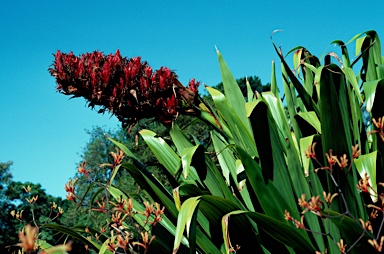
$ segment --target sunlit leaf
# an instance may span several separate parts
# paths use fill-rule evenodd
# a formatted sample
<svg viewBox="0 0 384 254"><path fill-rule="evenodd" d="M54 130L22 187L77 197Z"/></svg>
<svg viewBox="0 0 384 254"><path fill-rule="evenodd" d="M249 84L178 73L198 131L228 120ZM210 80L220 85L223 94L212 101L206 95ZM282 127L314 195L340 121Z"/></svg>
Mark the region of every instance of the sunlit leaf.
<svg viewBox="0 0 384 254"><path fill-rule="evenodd" d="M366 103L366 110L369 112L371 112L374 102L375 98L377 85L378 85L381 80L372 80L374 81L370 81L364 82L363 87L365 95Z"/></svg>
<svg viewBox="0 0 384 254"><path fill-rule="evenodd" d="M192 158L199 145L197 145L192 147L186 148L184 149L181 155L182 166L183 170L183 175L185 179L188 177L190 171L190 167L192 162Z"/></svg>
<svg viewBox="0 0 384 254"><path fill-rule="evenodd" d="M300 112L296 114L301 117L306 121L312 126L316 129L317 132L321 134L321 124L318 117L317 116L313 111L308 111L310 112Z"/></svg>
<svg viewBox="0 0 384 254"><path fill-rule="evenodd" d="M73 229L62 225L54 224L46 224L42 226L44 227L42 228L50 228L55 230L61 233L63 233L72 237L82 242L90 248L94 250L100 250L101 246L101 245L93 241L82 235ZM104 253L112 254L112 252L108 251L107 251Z"/></svg>
<svg viewBox="0 0 384 254"><path fill-rule="evenodd" d="M300 139L301 154L301 158L303 162L303 165L306 178L309 174L310 157L309 159L307 156L308 148L311 148L313 140L314 135L310 136L303 138Z"/></svg>
<svg viewBox="0 0 384 254"><path fill-rule="evenodd" d="M189 226L191 222L192 217L195 212L195 210L199 203L199 197L188 198L182 205L178 216L177 222L177 226L175 236L173 251L173 253L176 253L179 248L183 235L185 229L186 227L187 233L187 237L189 237Z"/></svg>
<svg viewBox="0 0 384 254"><path fill-rule="evenodd" d="M248 130L250 128L248 120L245 115L245 110L244 106L245 104L245 100L243 95L236 81L231 72L222 55L218 49L217 54L221 73L225 96L226 96L229 102L233 107L234 111L238 116L239 119Z"/></svg>
<svg viewBox="0 0 384 254"><path fill-rule="evenodd" d="M363 100L361 96L359 86L355 75L352 69L348 67L345 67L341 69L344 73L347 79L351 84L356 95L356 96L362 105L363 101Z"/></svg>
<svg viewBox="0 0 384 254"><path fill-rule="evenodd" d="M108 138L108 139L123 151L128 157L136 159L138 158L124 145L117 141L116 141L113 139L109 137Z"/></svg>
<svg viewBox="0 0 384 254"><path fill-rule="evenodd" d="M225 220L229 220L229 217L236 216L246 215L257 223L258 227L266 233L271 237L300 252L305 253L313 253L315 250L312 244L307 240L297 233L299 231L290 226L266 215L254 212L242 211L238 211L231 212L224 216L222 221L223 233L224 238L227 233L228 229Z"/></svg>
<svg viewBox="0 0 384 254"><path fill-rule="evenodd" d="M180 157L176 154L174 150L160 137L157 137L155 133L149 130L141 130L139 133L152 151L153 153L162 165L173 175L175 175L180 167L181 163Z"/></svg>
<svg viewBox="0 0 384 254"><path fill-rule="evenodd" d="M253 156L258 156L255 143L253 138L253 134L250 131L249 122L247 125L241 120L239 116L234 109L232 103L219 91L213 88L207 87L208 92L211 94L213 100L218 109L227 123L230 130L233 135L235 143L240 146ZM244 110L244 117L245 115L245 101L242 106ZM247 123L249 121L247 118Z"/></svg>
<svg viewBox="0 0 384 254"><path fill-rule="evenodd" d="M378 199L377 194L376 173L376 171L377 151L375 151L368 154L362 155L361 154L358 158L354 159L354 162L359 173L361 178L365 179L366 176L370 177L368 181L371 187L370 189L369 187L370 196L374 204Z"/></svg>

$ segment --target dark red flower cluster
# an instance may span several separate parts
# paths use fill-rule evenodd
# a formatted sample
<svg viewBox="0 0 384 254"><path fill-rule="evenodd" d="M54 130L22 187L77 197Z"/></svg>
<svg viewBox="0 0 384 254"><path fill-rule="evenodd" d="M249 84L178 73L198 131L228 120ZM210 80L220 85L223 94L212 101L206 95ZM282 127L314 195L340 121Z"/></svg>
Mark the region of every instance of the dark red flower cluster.
<svg viewBox="0 0 384 254"><path fill-rule="evenodd" d="M192 79L189 83L188 87L184 87L178 80L176 74L167 67L162 67L154 72L147 62L141 62L141 58L137 57L128 59L121 56L118 49L115 54L104 55L102 52L85 53L78 57L71 52L68 54L62 53L58 50L55 56L53 67L49 69L50 74L56 78L57 85L56 89L66 95L71 95L74 97L84 97L88 102L90 107L100 106L99 114L107 110L116 116L124 125L131 124L141 119L154 117L166 124L171 123L180 113L193 112L192 104L194 103L197 96L199 83Z"/></svg>

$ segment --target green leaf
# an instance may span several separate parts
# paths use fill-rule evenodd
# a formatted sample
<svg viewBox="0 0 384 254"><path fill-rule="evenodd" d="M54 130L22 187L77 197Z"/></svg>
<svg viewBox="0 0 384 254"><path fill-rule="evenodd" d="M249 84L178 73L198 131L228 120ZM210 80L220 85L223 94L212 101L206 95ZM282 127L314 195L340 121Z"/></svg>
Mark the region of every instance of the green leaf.
<svg viewBox="0 0 384 254"><path fill-rule="evenodd" d="M307 112L300 112L296 114L306 121L312 126L316 129L317 132L321 134L321 124L317 116L314 111L311 111Z"/></svg>
<svg viewBox="0 0 384 254"><path fill-rule="evenodd" d="M188 177L190 171L190 167L192 162L192 158L199 145L197 145L192 147L186 148L184 149L181 155L182 166L183 170L183 175L185 179Z"/></svg>
<svg viewBox="0 0 384 254"><path fill-rule="evenodd" d="M271 82L271 91L278 99L279 95L279 92L276 79L275 62L276 61L272 61L272 65Z"/></svg>
<svg viewBox="0 0 384 254"><path fill-rule="evenodd" d="M199 211L204 214L210 223L211 227L210 228L211 237L214 242L216 246L223 246L223 232L224 231L220 230L221 226L222 217L229 213L240 209L239 206L227 199L222 198L210 195L203 195L200 199L199 207ZM233 225L235 233L231 235L232 245L238 244L246 250L252 249L255 253L260 253L257 251L261 251L261 247L257 233L257 229L256 224L251 221L246 217L240 216L230 220L230 229Z"/></svg>
<svg viewBox="0 0 384 254"><path fill-rule="evenodd" d="M177 124L175 123L171 129L170 129L169 133L175 146L180 157L182 153L185 148L188 148L193 146L193 145L184 134L183 132Z"/></svg>
<svg viewBox="0 0 384 254"><path fill-rule="evenodd" d="M205 110L200 110L200 115L201 119L202 119L210 124L216 129L228 137L228 138L233 139L232 133L230 131L225 123L215 114L211 112L203 111ZM201 102L200 106L200 108L202 104Z"/></svg>
<svg viewBox="0 0 384 254"><path fill-rule="evenodd" d="M297 75L300 76L300 67L299 69L301 62L302 55L303 51L303 48L301 48L297 50L294 53L293 58L294 70L297 70Z"/></svg>
<svg viewBox="0 0 384 254"><path fill-rule="evenodd" d="M244 104L245 106L245 100L243 95L234 77L233 76L219 50L217 50L217 54L221 72L223 85L225 94L229 102L232 106L238 116L239 119L249 131L250 127L247 117L246 119Z"/></svg>
<svg viewBox="0 0 384 254"><path fill-rule="evenodd" d="M260 163L262 170L264 179L268 178L272 181L274 172L274 164L272 147L273 143L270 133L273 126L270 127L268 116L268 107L265 102L261 102L256 105L250 117L253 133L257 147L259 153Z"/></svg>
<svg viewBox="0 0 384 254"><path fill-rule="evenodd" d="M159 161L172 175L175 175L179 169L181 165L181 161L180 158L174 151L161 137L157 137L155 133L149 130L142 130L139 132L148 146Z"/></svg>
<svg viewBox="0 0 384 254"><path fill-rule="evenodd" d="M343 75L337 73L341 72L339 67L333 64L332 64L327 68L322 69L320 84L320 92L321 126L322 136L327 137L323 139L323 154L328 153L329 149L333 150L335 154L341 154L348 153L349 147L346 138L348 125L344 125L340 104L341 98L345 98L346 94L342 94L342 92L336 89L344 89L345 85L343 82Z"/></svg>
<svg viewBox="0 0 384 254"><path fill-rule="evenodd" d="M189 198L182 204L181 209L179 213L177 221L177 225L173 250L173 253L176 253L179 248L183 235L185 229L186 227L187 232L187 236L189 239L189 228L191 221L192 217L195 212L196 207L198 206L200 197L199 196L197 197Z"/></svg>
<svg viewBox="0 0 384 254"><path fill-rule="evenodd" d="M308 63L304 62L304 64L303 62L304 66L314 73L316 73L317 68L314 66Z"/></svg>
<svg viewBox="0 0 384 254"><path fill-rule="evenodd" d="M237 210L229 213L223 217L223 228L224 230L223 235L229 230L225 224L225 220L228 220L230 216L236 216L247 215L251 219L257 223L259 229L263 230L266 233L272 238L302 253L315 253L315 248L309 241L302 237L302 235L298 233L298 230L291 227L286 224L279 221L266 215L259 213L255 212L241 211Z"/></svg>
<svg viewBox="0 0 384 254"><path fill-rule="evenodd" d="M247 101L249 102L257 99L255 97L254 94L254 93L252 89L248 80L247 78L246 80L247 96Z"/></svg>
<svg viewBox="0 0 384 254"><path fill-rule="evenodd" d="M356 39L355 54L355 56L358 56L362 48L363 43L366 38L366 36L359 38ZM361 36L361 35L362 34L358 35Z"/></svg>
<svg viewBox="0 0 384 254"><path fill-rule="evenodd" d="M137 157L124 145L113 139L109 137L108 138L108 139L123 151L128 157L133 158L137 160Z"/></svg>
<svg viewBox="0 0 384 254"><path fill-rule="evenodd" d="M314 135L310 136L303 138L300 139L301 157L301 158L303 162L304 171L306 178L309 174L310 158L309 159L306 155L307 150L308 152L308 148L312 146Z"/></svg>
<svg viewBox="0 0 384 254"><path fill-rule="evenodd" d="M109 183L107 184L112 184L115 177L117 173L120 168L121 164L120 164L115 167L113 169L111 176L109 180Z"/></svg>
<svg viewBox="0 0 384 254"><path fill-rule="evenodd" d="M305 106L308 111L314 111L318 116L319 114L319 110L316 104L311 97L307 92L300 82L295 76L291 70L290 69L283 56L279 51L275 44L273 43L276 53L277 53L288 76L296 90L298 94L302 99ZM286 80L287 82L288 84L288 80Z"/></svg>
<svg viewBox="0 0 384 254"><path fill-rule="evenodd" d="M114 243L116 239L116 236L111 236L111 237L106 240L105 240L100 249L99 254L103 254L107 252L105 251L108 251L109 243Z"/></svg>
<svg viewBox="0 0 384 254"><path fill-rule="evenodd" d="M169 215L171 219L177 217L178 212L174 202L173 203L173 198L171 194L153 175L148 172L140 170L135 166L129 163L122 163L122 167L126 169L135 180L142 189L146 190L152 199L159 203L164 205L166 207L165 214Z"/></svg>
<svg viewBox="0 0 384 254"><path fill-rule="evenodd" d="M146 217L140 213L145 211L145 209L142 202L139 202L136 198L132 198L119 189L113 186L109 186L108 185L107 190L115 200L121 200L122 197L124 199L131 198L133 206L133 212L131 215L134 220L142 227L146 230L150 230L150 226L145 224Z"/></svg>
<svg viewBox="0 0 384 254"><path fill-rule="evenodd" d="M370 177L368 181L371 187L369 190L373 203L376 203L378 199L377 194L376 173L376 172L377 151L375 151L368 154L358 156L360 157L353 160L359 173L361 178L364 180L366 176Z"/></svg>
<svg viewBox="0 0 384 254"><path fill-rule="evenodd" d="M345 67L341 69L344 73L347 79L351 84L356 95L356 96L360 102L361 105L363 102L363 100L361 96L359 86L355 75L352 69L348 67Z"/></svg>
<svg viewBox="0 0 384 254"><path fill-rule="evenodd" d="M342 51L342 62L344 66L349 68L351 66L350 61L350 60L347 48L343 41L339 40L336 40L331 43L332 44L336 44L340 46Z"/></svg>
<svg viewBox="0 0 384 254"><path fill-rule="evenodd" d="M230 183L230 174L232 174L232 176L235 180L237 177L237 175L235 171L235 158L232 152L229 148L229 144L225 144L222 138L220 138L216 135L211 135L213 146L214 144L215 151L217 154L217 158L224 177L227 183Z"/></svg>
<svg viewBox="0 0 384 254"><path fill-rule="evenodd" d="M369 112L371 112L374 102L376 93L376 90L377 86L382 79L377 80L369 81L363 83L363 87L365 95L366 105L366 110Z"/></svg>
<svg viewBox="0 0 384 254"><path fill-rule="evenodd" d="M206 88L211 95L214 102L219 112L220 110L221 115L227 123L230 130L234 138L235 143L240 146L253 156L258 156L257 152L256 147L252 133L250 131L250 127L247 127L241 119L233 107L233 105L222 93L215 89L208 87ZM244 117L245 115L245 101L243 105L244 111Z"/></svg>
<svg viewBox="0 0 384 254"><path fill-rule="evenodd" d="M44 240L37 239L36 242L40 249L44 251L44 253L49 254L67 254L66 247L64 244L61 244L56 246L52 246L52 245L48 243Z"/></svg>
<svg viewBox="0 0 384 254"><path fill-rule="evenodd" d="M47 224L43 225L43 228L50 228L70 236L82 242L90 248L96 251L100 250L101 246L97 243L80 234L76 231L71 228L62 225L54 224ZM108 251L105 253L112 254L112 252Z"/></svg>
<svg viewBox="0 0 384 254"><path fill-rule="evenodd" d="M250 183L257 198L263 210L266 214L279 220L284 221L284 210L286 209L293 213L293 211L288 204L286 197L282 196L280 192L271 180L266 183L262 175L262 169L244 150L237 146L237 150L239 154L244 167L245 171L247 175L247 179ZM264 194L268 193L268 195Z"/></svg>

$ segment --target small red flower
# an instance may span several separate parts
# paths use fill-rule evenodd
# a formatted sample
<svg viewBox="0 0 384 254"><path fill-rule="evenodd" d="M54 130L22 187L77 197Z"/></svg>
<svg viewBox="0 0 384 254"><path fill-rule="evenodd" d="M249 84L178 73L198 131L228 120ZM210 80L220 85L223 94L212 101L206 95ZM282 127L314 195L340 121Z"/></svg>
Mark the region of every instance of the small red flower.
<svg viewBox="0 0 384 254"><path fill-rule="evenodd" d="M315 142L310 146L308 148L306 152L305 150L305 154L307 158L317 159L316 158L315 147L317 143Z"/></svg>
<svg viewBox="0 0 384 254"><path fill-rule="evenodd" d="M198 90L198 88L200 84L200 82L196 82L194 78L192 78L189 82L188 86L186 87L189 88L192 92L196 93Z"/></svg>
<svg viewBox="0 0 384 254"><path fill-rule="evenodd" d="M107 63L104 63L101 74L101 78L105 85L106 84L107 84L110 78L111 71L111 67L109 63L110 62L105 62Z"/></svg>

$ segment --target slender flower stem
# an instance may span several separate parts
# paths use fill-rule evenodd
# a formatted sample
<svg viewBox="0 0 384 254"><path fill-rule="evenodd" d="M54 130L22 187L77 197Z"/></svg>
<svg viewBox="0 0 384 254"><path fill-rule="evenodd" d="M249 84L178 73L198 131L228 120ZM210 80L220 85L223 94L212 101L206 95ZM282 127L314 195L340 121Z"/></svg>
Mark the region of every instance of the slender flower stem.
<svg viewBox="0 0 384 254"><path fill-rule="evenodd" d="M33 221L38 231L39 228L36 222L35 216L34 212L33 205L31 205L31 212Z"/></svg>
<svg viewBox="0 0 384 254"><path fill-rule="evenodd" d="M377 235L376 240L380 240L379 239L381 232L384 222L384 213L383 211L383 216L382 221L379 228Z"/></svg>

